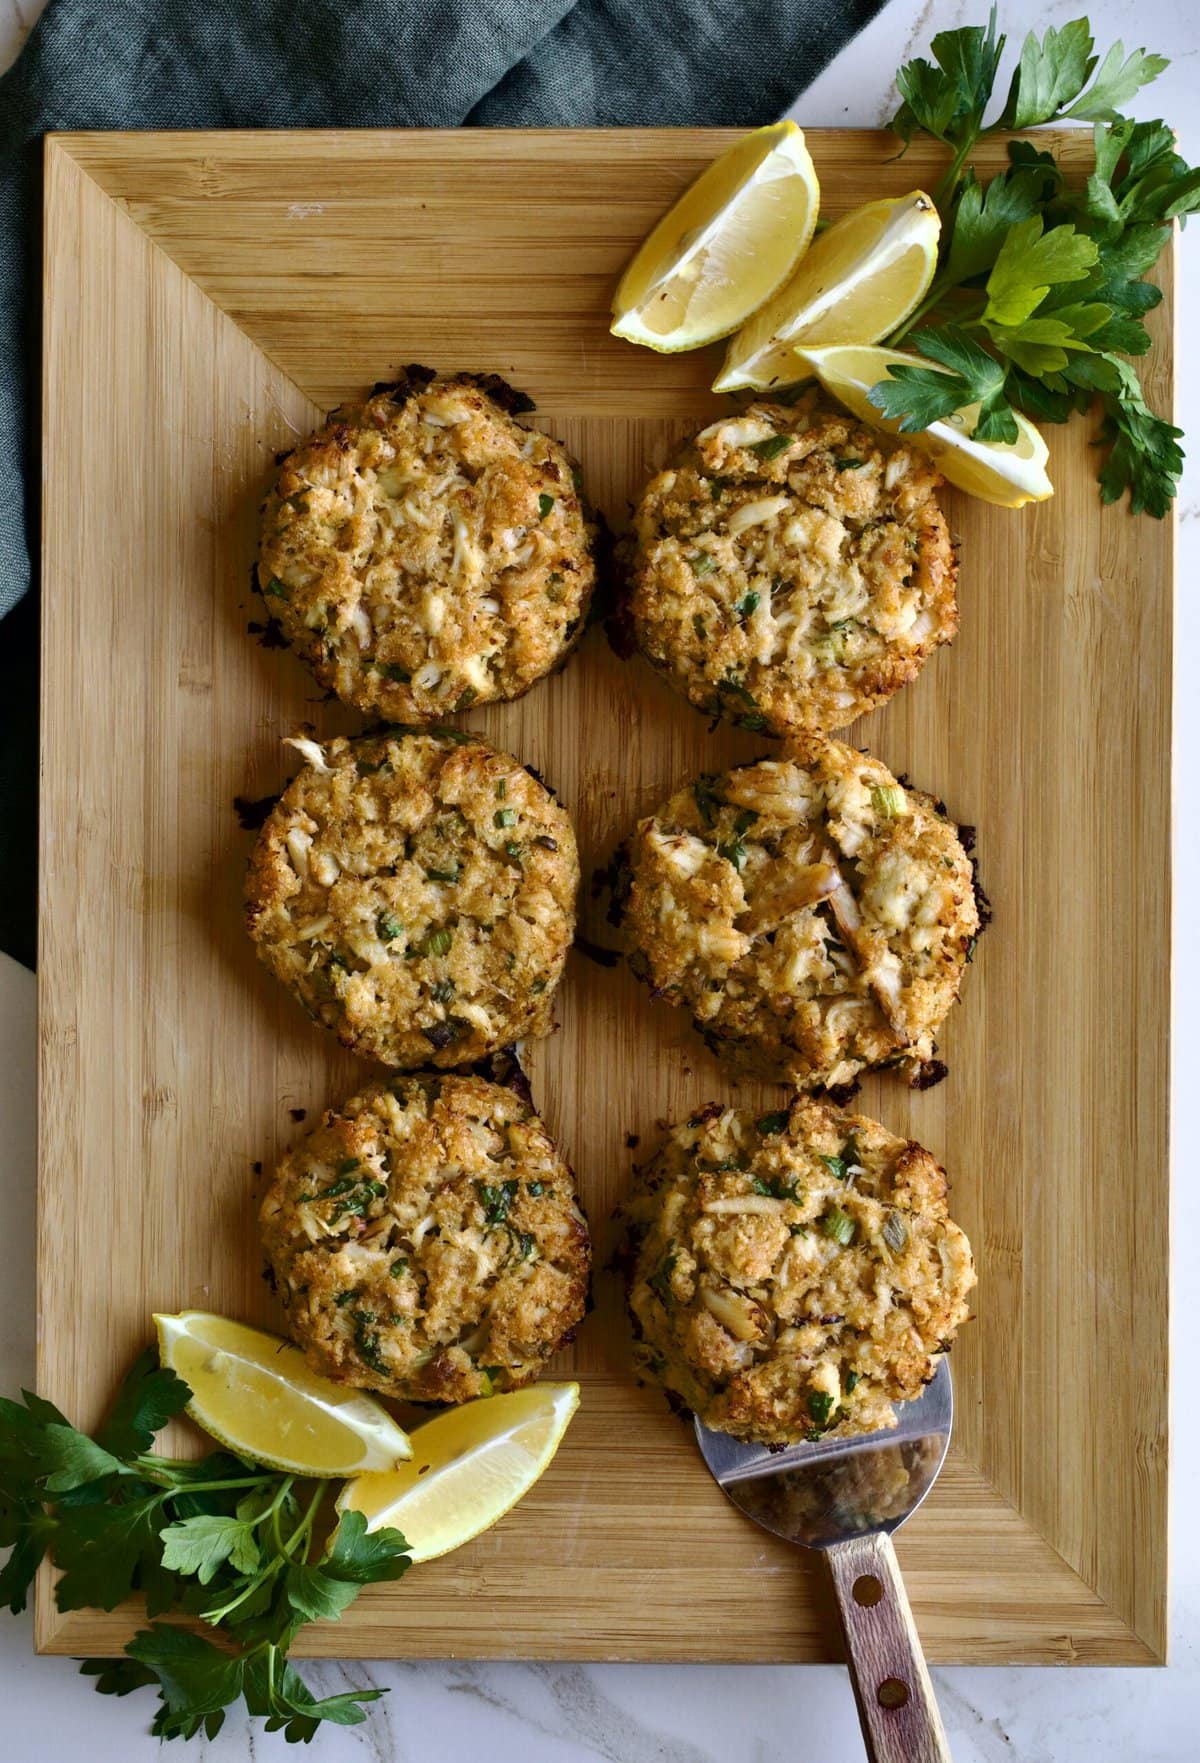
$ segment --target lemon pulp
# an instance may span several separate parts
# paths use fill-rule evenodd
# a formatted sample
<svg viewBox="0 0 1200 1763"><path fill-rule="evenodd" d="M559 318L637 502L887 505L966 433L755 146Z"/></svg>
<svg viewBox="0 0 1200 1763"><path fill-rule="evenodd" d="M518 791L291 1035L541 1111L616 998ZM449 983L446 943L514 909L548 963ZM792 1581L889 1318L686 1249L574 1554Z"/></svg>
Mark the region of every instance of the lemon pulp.
<svg viewBox="0 0 1200 1763"><path fill-rule="evenodd" d="M915 308L928 289L936 268L941 219L931 198L918 189L905 197L871 202L840 219L816 239L783 289L755 313L732 341L713 389L720 391L746 386L761 390L796 378L792 349L830 344L871 344L896 329Z"/></svg>
<svg viewBox="0 0 1200 1763"><path fill-rule="evenodd" d="M440 1415L412 1432L412 1459L387 1474L364 1474L348 1484L338 1499L338 1510L362 1511L370 1529L391 1526L403 1532L415 1562L431 1559L458 1547L498 1521L536 1483L551 1462L579 1402L578 1384L540 1384L469 1403Z"/></svg>
<svg viewBox="0 0 1200 1763"><path fill-rule="evenodd" d="M624 272L613 299L613 334L666 353L693 348L730 334L787 279L811 240L819 204L819 183L800 128L790 120L754 131L733 144L694 181L648 236Z"/></svg>
<svg viewBox="0 0 1200 1763"><path fill-rule="evenodd" d="M333 1478L390 1468L410 1455L409 1438L374 1397L340 1386L310 1370L299 1350L276 1336L207 1312L188 1311L175 1315L155 1315L162 1363L175 1371L193 1390L188 1412L210 1435L232 1450L255 1461L297 1474Z"/></svg>
<svg viewBox="0 0 1200 1763"><path fill-rule="evenodd" d="M1004 507L1017 508L1029 502L1045 500L1055 492L1045 469L1049 450L1039 430L1021 413L1015 413L1019 439L1013 443L979 441L971 434L980 410L976 403L903 438L930 456L948 481L976 497ZM877 347L832 347L794 351L797 366L793 378L811 372L842 405L868 424L896 434L900 427L869 402L869 389L887 377L890 365L904 363L946 371L916 355Z"/></svg>

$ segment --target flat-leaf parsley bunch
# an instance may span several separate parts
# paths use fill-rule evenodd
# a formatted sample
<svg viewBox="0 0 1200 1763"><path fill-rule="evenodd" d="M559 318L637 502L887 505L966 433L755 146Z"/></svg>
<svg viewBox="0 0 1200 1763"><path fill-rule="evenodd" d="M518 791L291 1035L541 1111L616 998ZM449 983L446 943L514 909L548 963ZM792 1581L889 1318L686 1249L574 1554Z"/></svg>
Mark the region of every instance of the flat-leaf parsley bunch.
<svg viewBox="0 0 1200 1763"><path fill-rule="evenodd" d="M941 260L928 296L888 343L907 341L939 368L896 364L870 394L873 404L913 432L976 402L981 407L974 433L981 440L1014 442L1018 435L1014 409L1042 422L1062 422L1100 400L1106 456L1098 478L1105 503L1129 493L1133 511L1165 516L1182 470L1181 431L1150 411L1130 360L1150 348L1143 317L1162 299L1160 289L1143 279L1169 240L1170 223L1200 209L1200 168L1187 167L1165 122L1133 122L1119 109L1169 64L1162 57L1116 44L1099 60L1086 17L1026 38L1000 113L985 122L1005 46L993 7L987 25L942 32L931 41L932 62L919 57L900 68L897 84L903 101L891 125L907 144L921 131L943 142L953 157L934 195L943 221ZM1052 154L1028 142L1010 142L1008 168L983 185L969 161L977 141L998 131L1023 130L1054 121L1092 122L1095 166L1081 185L1069 179Z"/></svg>
<svg viewBox="0 0 1200 1763"><path fill-rule="evenodd" d="M152 1684L161 1697L152 1730L163 1739L217 1734L229 1705L238 1701L291 1742L309 1742L322 1721L358 1725L380 1690L355 1690L318 1701L286 1657L295 1635L308 1621L337 1619L366 1583L399 1578L410 1564L405 1538L393 1528L368 1533L361 1513L346 1512L320 1548L313 1537L329 1485L262 1468L224 1450L194 1461L152 1454L153 1435L192 1398L188 1385L149 1351L136 1362L95 1438L79 1432L50 1402L24 1391L22 1403L0 1398L0 1547L12 1551L0 1574L0 1598L14 1614L24 1609L30 1583L47 1554L62 1572L54 1593L59 1609L112 1608L135 1593L143 1594L151 1622L128 1643L124 1660L85 1660L80 1667L102 1693L121 1695ZM168 1615L195 1617L219 1633L221 1646L191 1630L152 1619Z"/></svg>

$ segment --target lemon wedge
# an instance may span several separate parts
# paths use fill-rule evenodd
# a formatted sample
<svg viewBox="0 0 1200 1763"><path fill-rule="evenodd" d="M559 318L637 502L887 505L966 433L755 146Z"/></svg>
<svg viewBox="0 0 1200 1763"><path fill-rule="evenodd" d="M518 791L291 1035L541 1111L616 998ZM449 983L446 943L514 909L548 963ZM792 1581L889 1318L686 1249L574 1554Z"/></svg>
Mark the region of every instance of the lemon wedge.
<svg viewBox="0 0 1200 1763"><path fill-rule="evenodd" d="M337 1511L355 1510L366 1516L369 1530L392 1525L405 1535L415 1562L449 1553L496 1523L532 1488L551 1462L580 1400L578 1384L543 1384L473 1402L437 1416L412 1432L413 1458L390 1473L361 1475L345 1487L337 1500Z"/></svg>
<svg viewBox="0 0 1200 1763"><path fill-rule="evenodd" d="M796 378L791 349L829 344L871 344L896 329L915 308L928 289L935 272L941 223L933 200L919 189L901 198L873 201L842 218L816 239L783 289L755 314L732 341L713 390L724 391L746 386L761 390Z"/></svg>
<svg viewBox="0 0 1200 1763"><path fill-rule="evenodd" d="M155 1315L161 1361L187 1382L194 1394L186 1412L210 1435L231 1450L260 1464L299 1475L330 1479L389 1469L411 1456L410 1439L372 1396L336 1384L310 1370L299 1350L276 1336L210 1313L188 1310L177 1315Z"/></svg>
<svg viewBox="0 0 1200 1763"><path fill-rule="evenodd" d="M665 353L699 347L733 332L788 279L811 239L819 206L819 183L801 130L794 122L786 121L753 131L729 147L693 183L657 225L626 268L614 296L612 334Z"/></svg>
<svg viewBox="0 0 1200 1763"><path fill-rule="evenodd" d="M981 441L970 437L980 409L976 403L905 438L932 458L948 481L979 499L1012 509L1051 497L1054 491L1045 469L1049 450L1038 428L1017 412L1018 440L1013 443ZM860 419L877 428L898 432L898 423L887 418L869 401L868 390L886 377L891 364L909 363L946 371L916 355L880 347L845 347L795 350L792 378L812 372L828 392Z"/></svg>

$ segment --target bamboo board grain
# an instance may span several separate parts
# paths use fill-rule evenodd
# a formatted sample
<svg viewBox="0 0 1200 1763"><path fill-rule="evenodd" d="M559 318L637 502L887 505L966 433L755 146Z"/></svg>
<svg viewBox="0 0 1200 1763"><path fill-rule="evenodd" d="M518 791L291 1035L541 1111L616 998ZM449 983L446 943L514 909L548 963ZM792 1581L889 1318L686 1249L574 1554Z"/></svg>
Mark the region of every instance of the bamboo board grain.
<svg viewBox="0 0 1200 1763"><path fill-rule="evenodd" d="M93 1421L156 1308L202 1305L277 1326L254 1235L259 1172L300 1129L290 1116L346 1095L361 1071L259 969L239 927L244 835L231 800L275 791L289 769L278 741L299 722L351 730L351 713L323 704L300 665L248 637L255 506L272 460L326 408L410 360L502 371L538 399L539 418L583 459L590 492L616 520L644 474L710 409L713 356L652 357L608 337L604 310L616 272L658 213L730 136L696 131L68 135L46 145L39 1387L85 1424ZM997 914L942 1043L951 1078L924 1096L873 1079L862 1103L946 1161L980 1267L977 1313L955 1352L958 1430L945 1475L898 1544L918 1624L933 1660L1151 1662L1163 1656L1165 1633L1171 584L1171 528L1099 507L1083 423L1050 433L1055 500L1013 515L946 494L962 550L962 635L890 706L851 733L978 826L982 868ZM618 1291L601 1273L595 1313L560 1368L583 1379L583 1407L553 1468L522 1507L472 1546L358 1602L339 1626L310 1631L313 1651L351 1655L770 1660L837 1657L836 1624L812 1562L759 1533L725 1503L662 1402L630 1382ZM560 1001L561 1032L531 1058L536 1096L574 1161L603 1260L633 1154L625 1141L717 1094L774 1104L778 1091L726 1080L675 1012L650 1005L629 977L573 956ZM519 703L467 719L547 774L577 818L586 874L630 824L688 776L761 749L761 740L707 726L638 662L620 664L593 631L568 670ZM889 136L837 132L811 136L827 214L934 179L938 157L917 146L899 163ZM137 1612L59 1614L41 1585L38 1645L54 1652L117 1650ZM1171 403L1169 286L1144 374L1159 409ZM1087 140L1058 142L1077 163Z"/></svg>

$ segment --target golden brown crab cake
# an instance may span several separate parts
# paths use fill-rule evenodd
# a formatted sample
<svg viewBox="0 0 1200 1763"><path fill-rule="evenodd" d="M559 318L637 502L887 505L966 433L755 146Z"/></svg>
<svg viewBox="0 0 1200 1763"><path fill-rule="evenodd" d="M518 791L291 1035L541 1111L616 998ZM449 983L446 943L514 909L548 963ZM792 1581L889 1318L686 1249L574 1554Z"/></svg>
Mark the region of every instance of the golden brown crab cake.
<svg viewBox="0 0 1200 1763"><path fill-rule="evenodd" d="M878 434L844 413L820 409L811 396L791 407L760 403L708 425L644 490L625 546L631 624L643 653L695 707L752 729L793 736L840 729L914 678L931 652L957 634L956 563L947 526L935 494L942 480L930 462L907 442Z"/></svg>
<svg viewBox="0 0 1200 1763"><path fill-rule="evenodd" d="M955 827L926 795L899 782L880 761L836 741L821 741L807 757L762 761L694 781L638 826L629 845L624 924L632 965L660 997L686 1006L711 1049L735 1068L808 1088L845 1085L867 1067L898 1063L915 1082L928 1081L935 1032L955 1000L980 925L972 866Z"/></svg>
<svg viewBox="0 0 1200 1763"><path fill-rule="evenodd" d="M335 410L323 430L287 455L263 507L258 584L284 635L324 685L346 702L391 721L427 721L474 703L514 699L563 662L585 622L594 580L595 524L580 498L578 468L558 442L516 420L515 413L533 406L495 376L434 377L431 371L412 366L395 386L377 388L364 405Z"/></svg>
<svg viewBox="0 0 1200 1763"><path fill-rule="evenodd" d="M533 1380L584 1317L590 1264L588 1232L568 1168L529 1101L517 1091L476 1077L421 1075L371 1085L325 1117L280 1163L260 1210L264 1244L293 1337L314 1369L341 1382L414 1401L460 1402L521 1386Z"/></svg>
<svg viewBox="0 0 1200 1763"><path fill-rule="evenodd" d="M893 1403L918 1396L967 1314L975 1275L968 1239L947 1214L945 1173L921 1145L896 1138L874 1120L800 1098L789 1109L761 1117L713 1103L672 1129L639 1176L627 1208L631 1235L629 1299L639 1338L639 1365L680 1396L705 1424L747 1440L782 1445L813 1436L850 1435L896 1424Z"/></svg>
<svg viewBox="0 0 1200 1763"><path fill-rule="evenodd" d="M553 1027L552 997L573 938L579 863L571 819L542 783L510 756L457 729L393 731L357 740L292 740L307 761L267 818L250 859L246 890L246 925L260 957L311 1014L361 1055L398 1068L469 1065L519 1038L545 1036Z"/></svg>

